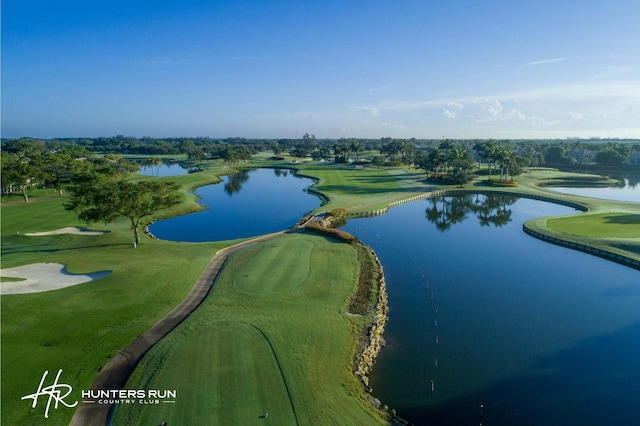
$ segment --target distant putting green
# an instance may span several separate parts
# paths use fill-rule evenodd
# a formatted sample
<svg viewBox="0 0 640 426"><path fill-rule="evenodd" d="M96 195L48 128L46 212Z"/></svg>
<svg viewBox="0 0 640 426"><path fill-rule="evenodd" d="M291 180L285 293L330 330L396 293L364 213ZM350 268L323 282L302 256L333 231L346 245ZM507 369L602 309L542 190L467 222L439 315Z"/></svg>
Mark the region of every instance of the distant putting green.
<svg viewBox="0 0 640 426"><path fill-rule="evenodd" d="M554 230L571 234L593 237L632 238L640 237L640 214L626 213L604 213L600 214L582 214L574 216L560 218L556 218L547 220L547 226Z"/></svg>
<svg viewBox="0 0 640 426"><path fill-rule="evenodd" d="M351 212L358 212L378 209L386 207L389 203L413 196L420 191L425 191L429 186L424 181L426 175L423 170L411 169L403 166L385 167L379 167L368 165L361 168L351 164L309 162L288 166L296 168L303 174L319 179L319 183L313 189L327 196L329 203L315 210L318 212L338 208L347 208ZM270 166L276 166L271 161Z"/></svg>
<svg viewBox="0 0 640 426"><path fill-rule="evenodd" d="M253 424L305 425L346 424L384 424L384 418L366 400L361 386L350 370L358 334L364 324L365 318L346 315L345 308L350 295L354 291L358 272L353 247L318 236L306 234L289 234L238 252L229 259L208 298L182 325L155 346L143 359L127 384L127 388L177 389L176 404L146 405L119 405L113 424L154 424L166 421L170 424Z"/></svg>

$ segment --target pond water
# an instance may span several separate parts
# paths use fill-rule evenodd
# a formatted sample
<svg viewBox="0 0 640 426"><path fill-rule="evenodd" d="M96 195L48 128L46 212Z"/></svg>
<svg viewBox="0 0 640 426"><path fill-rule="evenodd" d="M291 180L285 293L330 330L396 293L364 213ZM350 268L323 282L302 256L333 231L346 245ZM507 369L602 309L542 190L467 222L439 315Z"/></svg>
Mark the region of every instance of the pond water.
<svg viewBox="0 0 640 426"><path fill-rule="evenodd" d="M637 404L640 387L640 272L590 255L542 242L523 233L522 224L530 218L575 213L571 208L538 201L509 197L468 195L419 201L396 207L383 216L350 220L343 228L374 248L384 265L389 297L390 317L384 336L387 342L370 377L374 395L413 424L446 425L640 425L640 408Z"/></svg>
<svg viewBox="0 0 640 426"><path fill-rule="evenodd" d="M141 165L139 170L137 173L142 175L149 176L165 177L170 176L174 176L185 175L189 173L189 167L184 167L178 163L163 163L159 165Z"/></svg>
<svg viewBox="0 0 640 426"><path fill-rule="evenodd" d="M313 184L313 180L295 175L292 171L281 169L257 169L249 171L244 171L224 177L224 182L199 188L194 192L200 199L199 203L208 208L199 212L156 222L150 228L150 232L159 238L167 240L199 242L210 241L219 241L260 235L284 230L290 228L307 213L321 205L319 198L304 191Z"/></svg>
<svg viewBox="0 0 640 426"><path fill-rule="evenodd" d="M606 199L620 201L640 202L640 184L637 180L633 183L628 179L623 179L620 184L620 185L608 187L553 187L547 187L551 190L567 194L571 194L596 198Z"/></svg>
<svg viewBox="0 0 640 426"><path fill-rule="evenodd" d="M383 216L350 220L343 228L374 248L383 263L388 284L390 319L384 336L387 342L370 377L374 395L413 424L448 425L567 425L640 425L640 411L636 401L640 386L640 272L593 256L538 241L522 232L522 224L530 218L575 213L568 207L526 199L477 195L421 200L396 207ZM260 169L226 177L223 183L199 188L196 193L208 210L155 223L150 231L164 240L205 241L233 239L287 229L321 202L304 191L313 181L282 170Z"/></svg>

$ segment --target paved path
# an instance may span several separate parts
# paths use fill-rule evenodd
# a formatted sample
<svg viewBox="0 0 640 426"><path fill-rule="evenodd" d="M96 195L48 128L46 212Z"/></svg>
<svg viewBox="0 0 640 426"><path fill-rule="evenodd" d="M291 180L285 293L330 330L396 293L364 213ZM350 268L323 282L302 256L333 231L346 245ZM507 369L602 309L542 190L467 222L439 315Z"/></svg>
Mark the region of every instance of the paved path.
<svg viewBox="0 0 640 426"><path fill-rule="evenodd" d="M140 335L125 348L120 351L100 372L90 387L91 390L124 389L126 382L140 360L149 349L176 327L202 303L208 294L229 255L241 249L292 231L289 230L263 236L219 250L212 258L188 295L180 304L148 330ZM70 425L75 426L103 426L108 424L114 406L110 404L99 404L97 400L83 399L73 416Z"/></svg>

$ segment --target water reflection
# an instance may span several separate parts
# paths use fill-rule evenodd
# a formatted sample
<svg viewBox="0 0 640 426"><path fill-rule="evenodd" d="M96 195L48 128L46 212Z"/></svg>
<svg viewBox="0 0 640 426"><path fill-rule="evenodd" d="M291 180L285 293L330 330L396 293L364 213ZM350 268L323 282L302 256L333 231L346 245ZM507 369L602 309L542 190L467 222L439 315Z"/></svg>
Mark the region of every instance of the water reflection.
<svg viewBox="0 0 640 426"><path fill-rule="evenodd" d="M184 175L200 169L194 168L190 168L189 165L178 163L168 162L158 159L160 161L155 161L152 163L148 160L139 162L140 168L137 173L145 176L162 177L175 176Z"/></svg>
<svg viewBox="0 0 640 426"><path fill-rule="evenodd" d="M237 193L239 193L242 189L243 184L249 180L249 171L243 170L229 176L228 182L224 184L224 190L227 195L232 196Z"/></svg>
<svg viewBox="0 0 640 426"><path fill-rule="evenodd" d="M209 208L196 213L177 217L166 220L159 221L150 227L150 231L159 238L168 240L189 241L211 241L232 239L263 234L287 229L297 222L304 215L318 206L321 201L316 197L304 191L314 182L309 178L300 178L290 171L274 171L270 169L256 169L226 176L223 183L201 187L195 191L201 203Z"/></svg>
<svg viewBox="0 0 640 426"><path fill-rule="evenodd" d="M428 221L434 224L439 231L444 232L454 225L464 221L469 217L468 213L474 213L479 222L480 226L488 226L501 227L511 222L512 210L506 207L513 205L517 201L516 197L492 195L481 196L478 194L470 194L454 197L440 196L431 198L431 206L425 210L425 214Z"/></svg>
<svg viewBox="0 0 640 426"><path fill-rule="evenodd" d="M419 201L395 207L383 216L349 220L344 229L375 249L385 269L390 315L385 334L386 345L378 358L370 380L374 395L413 424L453 425L477 424L482 404L485 425L562 425L639 424L640 412L635 406L640 387L638 376L638 334L640 294L637 271L586 254L545 243L522 233L522 223L536 217L565 215L576 211L568 207L529 199L478 195ZM591 406L600 411L597 416L590 416ZM633 353L632 357L618 357L615 353ZM633 380L616 380L629 375Z"/></svg>

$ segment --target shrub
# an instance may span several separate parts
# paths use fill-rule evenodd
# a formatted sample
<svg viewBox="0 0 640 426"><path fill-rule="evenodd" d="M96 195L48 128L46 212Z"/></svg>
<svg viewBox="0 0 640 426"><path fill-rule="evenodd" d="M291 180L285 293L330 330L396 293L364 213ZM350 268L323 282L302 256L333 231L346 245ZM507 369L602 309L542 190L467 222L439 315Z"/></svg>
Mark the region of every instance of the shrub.
<svg viewBox="0 0 640 426"><path fill-rule="evenodd" d="M357 241L356 237L346 232L336 229L323 227L319 223L315 222L311 222L304 226L308 231L331 237L347 243L352 244Z"/></svg>
<svg viewBox="0 0 640 426"><path fill-rule="evenodd" d="M336 208L326 213L329 215L338 219L344 218L346 216L347 210L344 208Z"/></svg>
<svg viewBox="0 0 640 426"><path fill-rule="evenodd" d="M496 186L516 187L518 186L517 182L516 182L512 180L496 180L492 179L489 181L485 181L489 184Z"/></svg>

